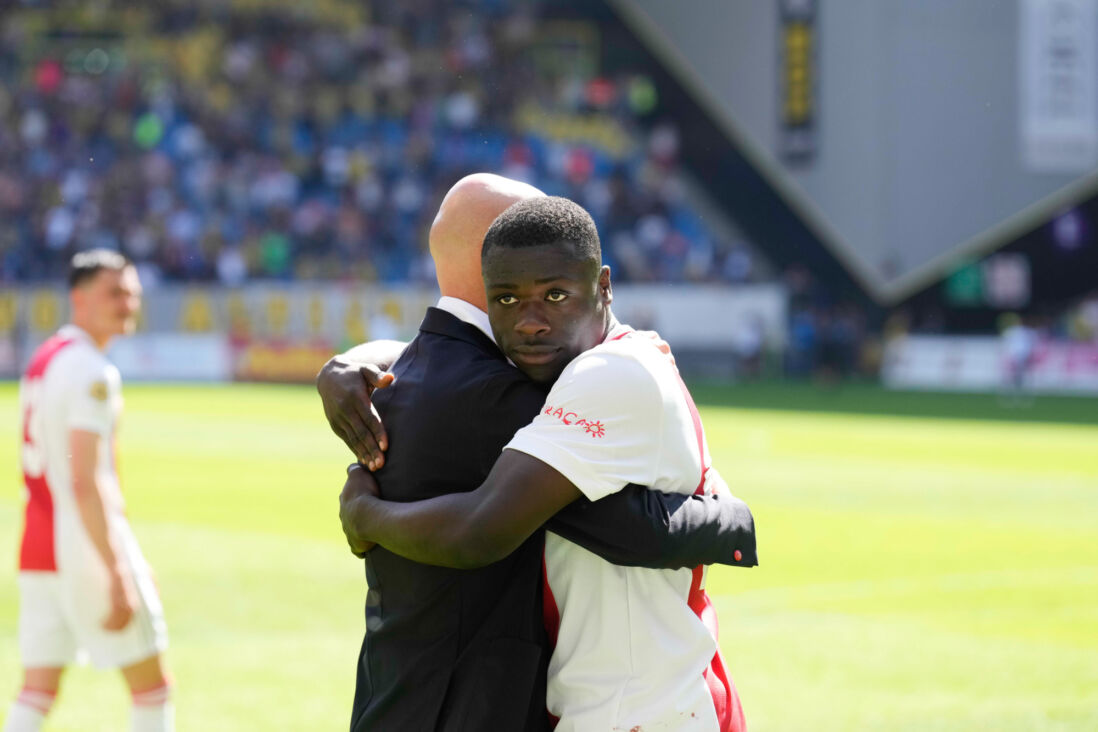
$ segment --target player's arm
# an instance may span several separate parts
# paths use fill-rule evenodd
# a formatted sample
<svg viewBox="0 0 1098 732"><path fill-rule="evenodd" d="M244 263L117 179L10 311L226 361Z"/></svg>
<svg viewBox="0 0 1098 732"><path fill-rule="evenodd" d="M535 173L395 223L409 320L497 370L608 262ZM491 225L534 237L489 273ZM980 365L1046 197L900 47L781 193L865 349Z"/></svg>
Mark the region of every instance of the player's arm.
<svg viewBox="0 0 1098 732"><path fill-rule="evenodd" d="M99 445L103 437L98 433L81 429L71 429L69 433L69 447L74 496L79 516L86 532L108 572L111 609L109 614L102 624L106 630L120 630L126 626L134 612L136 594L128 565L120 560L121 550L116 545L108 524L103 487L97 477Z"/></svg>
<svg viewBox="0 0 1098 732"><path fill-rule="evenodd" d="M644 367L630 360L601 356L586 363L582 380L566 373L555 384L546 402L561 408L545 407L530 425L520 429L493 466L486 482L477 490L424 502L392 505L368 496L343 504L344 529L352 546L372 540L399 554L421 562L458 566L479 566L503 557L544 521L583 493L595 500L617 493L627 484L654 474L657 430L635 428L647 414L659 414L661 395ZM619 497L599 507L611 524L632 510L631 518L650 521L647 531L666 534L667 526L660 526L662 509L649 510L648 504ZM631 546L612 530L609 545L622 550L613 558L626 559L630 549L636 552L640 565L651 561L650 549ZM571 533L599 551L607 547L593 536L598 529L588 523L587 530ZM597 421L580 420L580 415L599 416ZM363 477L351 475L352 483ZM620 511L612 510L615 500Z"/></svg>
<svg viewBox="0 0 1098 732"><path fill-rule="evenodd" d="M519 432L508 446L548 461L583 489L586 499L572 503L549 522L545 527L611 562L622 565L656 568L679 568L706 564L757 565L754 521L745 503L732 496L715 468L707 472L705 495L670 494L639 487L657 473L656 457L662 449L658 428L664 412L661 394L651 374L635 360L604 354L585 363L582 379L563 377L555 386L551 403L560 407L554 414L541 413L529 427ZM576 418L581 415L599 416L597 431L576 429ZM667 355L666 344L657 340L656 346Z"/></svg>
<svg viewBox="0 0 1098 732"><path fill-rule="evenodd" d="M593 502L584 499L573 502L548 521L546 528L615 564L662 569L670 569L716 564L750 567L758 564L753 516L745 503L725 490L711 495L670 494L629 484L619 492Z"/></svg>
<svg viewBox="0 0 1098 732"><path fill-rule="evenodd" d="M546 528L613 563L625 566L674 569L712 563L749 567L758 565L753 516L744 502L731 495L689 495L663 493L634 485L594 502L579 498L578 489L552 468L527 455L508 449L500 459L506 472L497 473L495 480L505 481L509 475L519 482L514 489L486 484L479 490L413 503L391 503L379 500L375 481L366 471L352 470L341 496L341 522L351 550L360 557L378 542L394 553L422 563L465 568L483 566L507 555L541 524L538 519L560 504L565 507L545 523ZM550 493L512 499L527 511L522 517L510 521L511 501L502 500L506 491L538 490L537 485L548 485ZM482 530L475 522L488 521Z"/></svg>
<svg viewBox="0 0 1098 732"><path fill-rule="evenodd" d="M359 345L330 359L318 373L316 383L326 417L332 430L351 450L361 463L373 469L380 468L384 461L384 452L387 448L387 436L376 409L372 406L371 395L374 389L389 386L395 377L387 371L398 358L407 344L398 341L378 340Z"/></svg>
<svg viewBox="0 0 1098 732"><path fill-rule="evenodd" d="M538 459L514 450L505 450L482 485L474 491L447 495L411 503L388 502L376 497L372 476L363 470L351 470L341 498L341 519L346 536L353 549L366 547L374 542L399 555L420 563L459 568L475 568L500 560L509 554L560 509L580 497L581 493L575 485L556 470Z"/></svg>

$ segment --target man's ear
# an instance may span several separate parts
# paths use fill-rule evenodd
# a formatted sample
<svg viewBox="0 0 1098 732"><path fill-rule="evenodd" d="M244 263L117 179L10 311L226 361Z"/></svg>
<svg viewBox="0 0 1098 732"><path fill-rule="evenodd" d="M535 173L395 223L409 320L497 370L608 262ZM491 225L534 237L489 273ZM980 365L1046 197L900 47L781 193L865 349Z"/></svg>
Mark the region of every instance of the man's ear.
<svg viewBox="0 0 1098 732"><path fill-rule="evenodd" d="M603 265L600 271L598 281L599 294L603 299L605 304L609 305L613 300L611 281L611 271L609 266Z"/></svg>

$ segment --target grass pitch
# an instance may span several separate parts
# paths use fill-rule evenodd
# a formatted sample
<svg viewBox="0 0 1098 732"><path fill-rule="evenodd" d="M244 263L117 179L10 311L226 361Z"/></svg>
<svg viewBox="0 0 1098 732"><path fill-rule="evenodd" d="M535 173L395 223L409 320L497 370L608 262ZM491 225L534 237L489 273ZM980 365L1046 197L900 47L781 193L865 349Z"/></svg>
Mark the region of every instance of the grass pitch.
<svg viewBox="0 0 1098 732"><path fill-rule="evenodd" d="M809 402L816 412L794 411L798 390L769 387L774 394L761 402L754 391L697 388L714 460L730 484L753 508L758 526L762 567L752 570L712 569L708 587L721 615L722 645L738 685L752 730L1098 730L1098 401L1041 401L1039 421L996 421L995 416L1017 416L986 402L943 400L927 411L927 397L910 396L894 410L938 417L849 414L894 398L863 390ZM334 730L346 728L362 621L362 565L345 550L335 514L347 455L326 428L312 389L303 387L129 385L120 443L121 476L134 526L158 577L167 611L179 730ZM10 559L0 561L0 708L19 688L14 570L19 527L18 411L15 384L0 384L0 454L0 544ZM128 699L118 676L77 667L69 673L47 730L125 730Z"/></svg>

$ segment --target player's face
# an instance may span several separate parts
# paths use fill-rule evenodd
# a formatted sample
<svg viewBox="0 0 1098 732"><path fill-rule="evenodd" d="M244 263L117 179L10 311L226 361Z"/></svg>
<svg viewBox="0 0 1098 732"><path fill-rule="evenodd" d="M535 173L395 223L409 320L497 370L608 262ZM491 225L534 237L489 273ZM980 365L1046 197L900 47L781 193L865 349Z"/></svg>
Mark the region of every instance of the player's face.
<svg viewBox="0 0 1098 732"><path fill-rule="evenodd" d="M93 278L78 288L75 297L82 299L90 328L96 332L90 334L97 340L105 340L117 335L131 334L136 326L137 315L140 310L142 290L135 267L126 267L121 270L102 269Z"/></svg>
<svg viewBox="0 0 1098 732"><path fill-rule="evenodd" d="M609 322L609 306L612 299L609 268L578 258L571 243L564 242L556 244L519 248L498 247L490 251L483 264L489 318L498 345L517 367L534 380L543 383L552 383L573 358L601 342L605 337Z"/></svg>

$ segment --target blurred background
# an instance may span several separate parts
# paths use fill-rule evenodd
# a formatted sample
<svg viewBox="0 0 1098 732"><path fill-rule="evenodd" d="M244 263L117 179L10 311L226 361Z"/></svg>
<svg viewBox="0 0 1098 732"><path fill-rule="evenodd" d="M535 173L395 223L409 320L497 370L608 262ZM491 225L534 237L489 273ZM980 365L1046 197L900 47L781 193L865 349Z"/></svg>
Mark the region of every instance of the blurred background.
<svg viewBox="0 0 1098 732"><path fill-rule="evenodd" d="M64 319L65 302L57 287L73 252L96 245L120 249L138 263L148 296L143 333L116 353L131 378L309 379L324 354L370 337L412 336L435 287L425 234L443 193L464 173L492 170L578 201L595 216L618 289L620 317L658 330L677 347L685 371L723 378L878 379L903 387L993 390L1009 382L1006 350L1025 361L1023 381L1034 390L1098 393L1098 249L1094 222L1098 184L1098 70L1093 3L1048 1L767 3L692 2L688 14L662 2L327 2L298 7L271 2L19 3L4 12L0 70L0 374L13 377L36 343ZM180 364L177 349L200 348L205 357Z"/></svg>
<svg viewBox="0 0 1098 732"><path fill-rule="evenodd" d="M727 578L720 607L730 654L769 660L732 664L759 729L1081 729L1098 727L1098 533L1098 0L784 0L773 2L623 0L167 1L152 3L21 1L0 9L0 378L15 379L35 347L67 318L63 277L72 253L95 246L117 249L136 261L146 293L139 333L112 346L138 424L174 437L150 450L179 469L176 502L130 494L155 555L158 520L266 532L283 519L224 519L235 484L193 490L213 439L192 436L225 423L224 443L302 459L300 476L342 459L307 391L221 386L230 382L309 382L330 354L372 338L411 338L437 293L425 235L445 190L468 172L493 171L575 200L592 212L613 274L618 318L662 333L699 398L721 470L759 515L763 568ZM987 655L943 636L941 657L896 640L921 638L937 612L946 613L949 632L1008 637L1015 644ZM345 579L351 632L331 641L333 655L355 636L359 587L353 563ZM337 528L325 510L305 533L334 553ZM1052 685L1030 699L1033 684L991 673L1016 664ZM193 700L182 683L181 719L213 730ZM15 387L2 393L13 447L18 426ZM170 396L138 382L211 382ZM956 575L957 556L925 548L934 537L966 556L969 575ZM232 400L241 399L264 426L233 423ZM913 625L866 628L866 613L908 618ZM19 525L16 477L4 508L13 538ZM846 422L850 412L910 416L908 421ZM311 515L295 486L285 488L286 512ZM927 574L929 585L895 585L897 570ZM977 586L989 592L971 606L952 593ZM1023 595L1006 626L987 619ZM954 540L983 521L994 538ZM945 667L958 678L922 688ZM0 599L14 623L14 587ZM180 562L165 544L158 566ZM798 692L817 706L789 709ZM342 721L342 695L327 712ZM883 565L858 570L869 554Z"/></svg>

